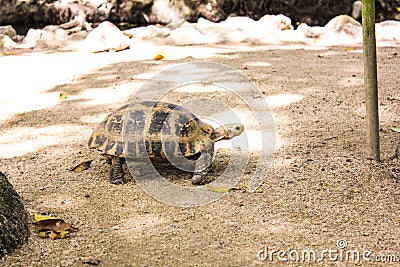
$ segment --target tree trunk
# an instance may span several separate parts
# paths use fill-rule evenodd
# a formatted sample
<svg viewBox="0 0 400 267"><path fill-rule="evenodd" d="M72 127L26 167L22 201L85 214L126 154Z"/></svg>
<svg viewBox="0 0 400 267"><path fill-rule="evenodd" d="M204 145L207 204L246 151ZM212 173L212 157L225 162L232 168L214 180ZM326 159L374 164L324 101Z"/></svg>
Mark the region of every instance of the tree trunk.
<svg viewBox="0 0 400 267"><path fill-rule="evenodd" d="M18 248L25 242L26 242L29 236L29 230L27 220L28 216L26 212L18 194L16 193L4 174L0 172L0 258Z"/></svg>
<svg viewBox="0 0 400 267"><path fill-rule="evenodd" d="M375 0L364 0L362 13L363 15L363 39L364 69L364 76L366 95L367 130L368 157L380 162L379 118L378 106L378 93L377 70L376 40L375 35Z"/></svg>

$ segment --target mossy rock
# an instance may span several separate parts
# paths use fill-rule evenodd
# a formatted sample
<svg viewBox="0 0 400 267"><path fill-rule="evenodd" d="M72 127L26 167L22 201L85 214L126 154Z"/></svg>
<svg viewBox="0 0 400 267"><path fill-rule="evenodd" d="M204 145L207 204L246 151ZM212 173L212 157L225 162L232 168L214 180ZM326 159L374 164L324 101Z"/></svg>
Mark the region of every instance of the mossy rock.
<svg viewBox="0 0 400 267"><path fill-rule="evenodd" d="M28 240L29 234L29 230L27 220L28 216L26 212L23 204L19 196L4 174L0 171L0 259L6 254L11 253L15 249L20 247Z"/></svg>

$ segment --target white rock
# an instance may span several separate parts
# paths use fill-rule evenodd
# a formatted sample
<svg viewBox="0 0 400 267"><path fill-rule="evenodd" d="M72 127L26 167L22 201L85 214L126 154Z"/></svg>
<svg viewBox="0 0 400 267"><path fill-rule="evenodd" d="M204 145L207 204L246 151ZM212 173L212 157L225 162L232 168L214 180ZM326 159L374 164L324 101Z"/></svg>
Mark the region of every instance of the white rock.
<svg viewBox="0 0 400 267"><path fill-rule="evenodd" d="M293 30L293 26L291 24L291 19L281 14L277 15L264 15L259 21L259 23L261 23L264 25L271 25L278 29L282 31L285 30Z"/></svg>
<svg viewBox="0 0 400 267"><path fill-rule="evenodd" d="M226 41L232 43L248 41L248 42L252 42L256 39L260 39L260 35L264 34L266 29L262 29L261 27L258 27L258 22L255 21L247 17L231 17L226 20L220 23L220 27L225 31Z"/></svg>
<svg viewBox="0 0 400 267"><path fill-rule="evenodd" d="M0 34L0 49L5 48L14 48L18 45L7 35Z"/></svg>
<svg viewBox="0 0 400 267"><path fill-rule="evenodd" d="M345 45L362 43L362 28L359 22L347 15L341 15L336 17L331 20L323 27L317 26L311 27L306 24L301 24L295 31L291 23L291 19L283 15L265 15L260 20L255 21L247 17L230 17L224 21L216 23L200 18L197 23L184 23L176 28L166 27L151 26L134 29L128 31L136 40L147 40L153 43L179 45L212 44L226 44L245 43L257 45L272 44L272 45L279 44L291 43L315 45ZM391 41L400 39L400 22L396 21L388 21L377 24L377 40Z"/></svg>
<svg viewBox="0 0 400 267"><path fill-rule="evenodd" d="M172 31L168 38L165 41L170 44L182 45L201 44L207 44L216 43L216 41L213 37L209 35L199 31L192 26L184 26L176 29Z"/></svg>
<svg viewBox="0 0 400 267"><path fill-rule="evenodd" d="M386 21L384 21L376 24L376 39L379 41L399 41L400 39L400 21L390 20Z"/></svg>
<svg viewBox="0 0 400 267"><path fill-rule="evenodd" d="M330 20L325 26L326 29L329 30L341 30L348 27L361 27L361 24L353 18L347 15L339 15Z"/></svg>
<svg viewBox="0 0 400 267"><path fill-rule="evenodd" d="M49 25L40 30L41 29L29 29L25 37L22 41L22 43L17 47L22 48L29 48L38 47L43 48L52 47L52 48L65 46L68 42L69 37L67 31L63 29L56 25Z"/></svg>
<svg viewBox="0 0 400 267"><path fill-rule="evenodd" d="M111 22L105 21L100 24L88 34L84 41L83 50L90 52L96 52L109 51L111 50L116 51L120 51L130 47L130 41L128 37L113 24Z"/></svg>
<svg viewBox="0 0 400 267"><path fill-rule="evenodd" d="M165 27L158 27L153 25L149 25L151 26L135 28L124 31L126 33L132 35L134 39L150 40L156 38L164 38L170 35L171 31L169 28Z"/></svg>
<svg viewBox="0 0 400 267"><path fill-rule="evenodd" d="M6 35L10 37L11 39L15 40L15 39L17 35L15 30L12 26L8 25L6 26L0 26L0 35Z"/></svg>
<svg viewBox="0 0 400 267"><path fill-rule="evenodd" d="M22 41L22 44L19 45L20 48L31 48L35 47L37 43L40 39L42 34L42 30L38 29L31 29L33 28L29 29L25 37Z"/></svg>

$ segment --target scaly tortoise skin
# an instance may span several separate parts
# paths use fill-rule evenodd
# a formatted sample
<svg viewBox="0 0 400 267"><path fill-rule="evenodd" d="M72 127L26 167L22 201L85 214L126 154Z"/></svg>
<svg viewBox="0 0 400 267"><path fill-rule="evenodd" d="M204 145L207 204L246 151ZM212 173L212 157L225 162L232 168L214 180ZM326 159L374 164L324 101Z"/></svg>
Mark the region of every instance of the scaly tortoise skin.
<svg viewBox="0 0 400 267"><path fill-rule="evenodd" d="M88 141L89 148L94 148L100 151L105 155L111 157L110 182L114 184L126 183L122 166L126 156L130 159L139 161L144 158L161 159L183 156L188 159L197 159L192 180L192 184L203 184L205 179L203 170L211 164L214 151L214 142L235 137L241 134L244 130L244 125L237 123L224 125L215 129L211 126L199 120L195 115L185 108L169 103L149 101L145 101L130 105L126 105L107 116L95 129ZM128 115L128 121L125 120Z"/></svg>

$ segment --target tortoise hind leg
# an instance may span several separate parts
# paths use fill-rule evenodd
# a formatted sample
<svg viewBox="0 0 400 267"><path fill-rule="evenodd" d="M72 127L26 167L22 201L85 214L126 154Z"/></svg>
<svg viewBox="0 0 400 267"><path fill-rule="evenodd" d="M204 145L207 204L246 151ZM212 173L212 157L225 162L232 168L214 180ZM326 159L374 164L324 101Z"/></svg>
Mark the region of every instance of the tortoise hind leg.
<svg viewBox="0 0 400 267"><path fill-rule="evenodd" d="M206 168L210 166L212 162L214 151L214 142L209 139L205 139L202 143L202 147L201 154L196 163L194 174L192 178L192 184L196 185L200 185L205 184Z"/></svg>
<svg viewBox="0 0 400 267"><path fill-rule="evenodd" d="M124 176L123 166L124 159L116 157L112 157L111 160L110 177L110 182L113 184L123 184L126 182Z"/></svg>

